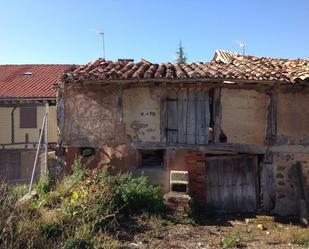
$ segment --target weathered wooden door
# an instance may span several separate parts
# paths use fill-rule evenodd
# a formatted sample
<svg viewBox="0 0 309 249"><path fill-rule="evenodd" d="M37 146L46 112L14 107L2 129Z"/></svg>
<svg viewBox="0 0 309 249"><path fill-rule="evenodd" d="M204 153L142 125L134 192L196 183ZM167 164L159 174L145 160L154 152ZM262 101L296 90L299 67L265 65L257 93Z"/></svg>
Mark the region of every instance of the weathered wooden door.
<svg viewBox="0 0 309 249"><path fill-rule="evenodd" d="M166 139L167 143L194 144L208 144L209 135L208 137L210 120L209 103L209 95L207 90L203 89L193 89L172 89L168 90L167 97L167 116Z"/></svg>
<svg viewBox="0 0 309 249"><path fill-rule="evenodd" d="M233 155L229 156L220 156L208 157L206 161L206 203L214 207L219 211L226 211L251 212L256 210L257 204L257 157L254 155Z"/></svg>

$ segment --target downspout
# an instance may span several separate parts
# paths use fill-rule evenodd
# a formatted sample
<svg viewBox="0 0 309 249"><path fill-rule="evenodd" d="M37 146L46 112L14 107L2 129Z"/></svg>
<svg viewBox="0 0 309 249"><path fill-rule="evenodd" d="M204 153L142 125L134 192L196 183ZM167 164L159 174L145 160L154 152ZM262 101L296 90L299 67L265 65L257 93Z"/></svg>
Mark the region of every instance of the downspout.
<svg viewBox="0 0 309 249"><path fill-rule="evenodd" d="M11 143L14 144L15 142L15 132L14 127L15 125L14 122L15 124L14 119L14 113L17 107L15 106L14 106L11 112Z"/></svg>

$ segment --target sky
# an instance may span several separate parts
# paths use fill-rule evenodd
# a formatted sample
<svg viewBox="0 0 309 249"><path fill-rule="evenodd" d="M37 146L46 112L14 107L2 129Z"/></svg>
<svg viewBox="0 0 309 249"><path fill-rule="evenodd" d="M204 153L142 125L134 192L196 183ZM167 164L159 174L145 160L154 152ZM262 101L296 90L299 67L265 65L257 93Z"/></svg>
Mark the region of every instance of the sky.
<svg viewBox="0 0 309 249"><path fill-rule="evenodd" d="M0 0L1 4L0 13L0 64L62 63L77 64L84 64L103 56L102 39L98 31L105 32L105 52L107 60L116 60L120 58L131 58L138 61L142 58L155 63L175 61L175 53L181 40L189 62L196 61L210 61L216 49L222 49L237 52L241 52L237 41L241 40L245 41L246 54L261 56L287 58L309 58L309 0L148 0L10 0Z"/></svg>

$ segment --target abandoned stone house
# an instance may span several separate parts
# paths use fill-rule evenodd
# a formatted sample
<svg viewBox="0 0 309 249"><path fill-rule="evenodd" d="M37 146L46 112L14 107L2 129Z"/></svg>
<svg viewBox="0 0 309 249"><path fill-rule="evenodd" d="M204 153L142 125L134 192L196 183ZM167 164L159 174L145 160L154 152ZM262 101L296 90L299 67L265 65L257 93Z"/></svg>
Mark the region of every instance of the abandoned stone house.
<svg viewBox="0 0 309 249"><path fill-rule="evenodd" d="M48 142L50 150L57 145L56 100L56 91L52 86L65 71L70 66L66 65L0 65L0 181L5 180L11 183L29 183L33 166L44 114L46 110L46 104L49 104L48 113Z"/></svg>
<svg viewBox="0 0 309 249"><path fill-rule="evenodd" d="M86 164L90 167L111 165L116 169L129 171L136 175L141 174L147 175L152 183L160 185L164 191L189 191L190 195L221 211L254 211L261 210L265 212L284 215L295 214L302 199L308 202L309 182L309 60L298 59L292 60L238 55L230 52L216 51L213 60L208 63L174 64L169 63L153 64L145 60L136 63L124 60L115 62L100 59L85 65L76 66L62 76L59 88L58 116L60 133L60 143L66 150L66 170L68 171L75 155L83 155ZM173 183L172 172L183 181ZM188 172L188 185L185 181L181 172Z"/></svg>

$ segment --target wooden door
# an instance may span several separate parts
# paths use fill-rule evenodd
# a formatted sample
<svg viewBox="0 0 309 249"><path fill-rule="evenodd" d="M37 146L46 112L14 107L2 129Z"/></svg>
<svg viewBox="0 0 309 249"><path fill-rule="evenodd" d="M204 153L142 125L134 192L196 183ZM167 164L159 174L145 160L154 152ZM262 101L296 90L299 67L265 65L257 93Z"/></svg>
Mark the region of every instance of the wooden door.
<svg viewBox="0 0 309 249"><path fill-rule="evenodd" d="M208 144L209 136L208 137L210 121L209 100L209 95L207 90L191 88L192 89L172 89L168 90L167 97L167 124L166 131L167 143L194 144Z"/></svg>
<svg viewBox="0 0 309 249"><path fill-rule="evenodd" d="M206 161L206 200L207 204L213 206L216 210L226 212L232 211L233 212L251 212L256 210L257 206L257 157L254 155L233 155L229 156L222 156L208 157Z"/></svg>

